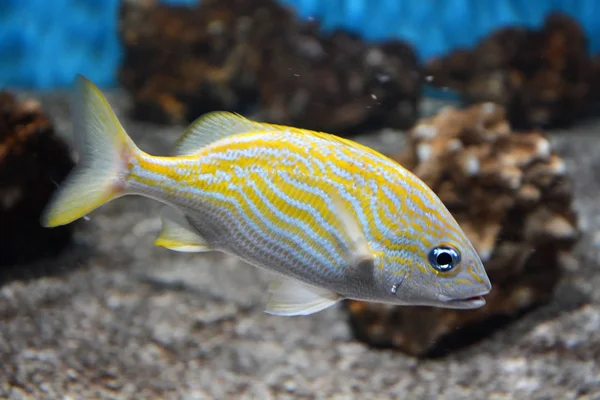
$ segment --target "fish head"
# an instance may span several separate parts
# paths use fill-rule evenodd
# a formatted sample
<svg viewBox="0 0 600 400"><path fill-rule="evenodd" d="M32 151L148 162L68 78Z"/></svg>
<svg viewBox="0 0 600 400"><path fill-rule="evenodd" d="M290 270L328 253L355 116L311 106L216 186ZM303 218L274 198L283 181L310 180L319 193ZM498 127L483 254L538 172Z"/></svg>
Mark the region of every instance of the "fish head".
<svg viewBox="0 0 600 400"><path fill-rule="evenodd" d="M400 257L390 257L384 270L383 285L382 290L388 290L389 302L398 304L432 306L444 308L465 309L479 308L486 304L484 297L491 291L491 283L478 253L452 216L447 211L446 224L431 223L421 232L415 232L403 238L402 243L407 243Z"/></svg>

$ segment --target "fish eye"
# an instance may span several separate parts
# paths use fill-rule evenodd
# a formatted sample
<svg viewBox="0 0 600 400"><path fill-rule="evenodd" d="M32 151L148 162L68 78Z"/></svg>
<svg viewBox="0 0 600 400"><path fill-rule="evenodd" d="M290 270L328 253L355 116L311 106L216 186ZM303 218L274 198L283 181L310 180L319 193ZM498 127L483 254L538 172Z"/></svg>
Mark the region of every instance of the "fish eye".
<svg viewBox="0 0 600 400"><path fill-rule="evenodd" d="M446 272L452 270L460 261L460 253L454 248L450 246L440 246L435 248L430 251L428 256L428 260L432 267L441 272Z"/></svg>

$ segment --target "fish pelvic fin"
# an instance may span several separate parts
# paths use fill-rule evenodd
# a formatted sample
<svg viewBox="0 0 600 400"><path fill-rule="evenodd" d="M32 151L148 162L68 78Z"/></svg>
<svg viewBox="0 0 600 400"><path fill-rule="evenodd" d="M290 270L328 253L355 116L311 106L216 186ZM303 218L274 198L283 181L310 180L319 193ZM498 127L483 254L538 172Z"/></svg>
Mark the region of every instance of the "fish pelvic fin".
<svg viewBox="0 0 600 400"><path fill-rule="evenodd" d="M41 217L41 225L47 227L54 227L67 224L85 215L104 204L125 194L124 186L130 170L132 159L138 157L141 152L129 137L121 125L106 99L96 86L81 75L78 75L75 82L75 91L72 104L75 144L79 153L79 161L52 196Z"/></svg>
<svg viewBox="0 0 600 400"><path fill-rule="evenodd" d="M281 316L288 316L309 315L321 311L334 305L344 298L340 295L332 291L322 288L311 286L292 278L282 277L276 276L270 282L269 287L270 297L265 308L265 312L269 314Z"/></svg>
<svg viewBox="0 0 600 400"><path fill-rule="evenodd" d="M178 213L174 208L167 206L161 212L161 216L162 228L160 233L154 243L157 246L164 247L175 251L186 252L204 252L212 250L206 242L182 214Z"/></svg>

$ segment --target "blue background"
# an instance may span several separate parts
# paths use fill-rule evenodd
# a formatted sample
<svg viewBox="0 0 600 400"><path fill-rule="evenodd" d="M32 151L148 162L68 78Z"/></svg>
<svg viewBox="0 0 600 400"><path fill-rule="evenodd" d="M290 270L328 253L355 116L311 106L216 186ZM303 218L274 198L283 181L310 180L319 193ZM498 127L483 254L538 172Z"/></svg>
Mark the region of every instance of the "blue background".
<svg viewBox="0 0 600 400"><path fill-rule="evenodd" d="M412 44L422 60L448 52L458 47L470 47L493 30L503 26L516 24L538 28L550 11L562 11L576 18L582 25L590 41L590 52L600 53L600 0L332 0L279 0L295 9L301 18L315 18L321 21L325 31L340 27L357 33L369 41L393 37L402 39ZM70 86L76 73L83 73L102 87L115 86L117 71L122 58L122 50L117 31L120 0L0 0L0 87L15 87L45 89ZM161 0L163 4L196 5L196 0Z"/></svg>

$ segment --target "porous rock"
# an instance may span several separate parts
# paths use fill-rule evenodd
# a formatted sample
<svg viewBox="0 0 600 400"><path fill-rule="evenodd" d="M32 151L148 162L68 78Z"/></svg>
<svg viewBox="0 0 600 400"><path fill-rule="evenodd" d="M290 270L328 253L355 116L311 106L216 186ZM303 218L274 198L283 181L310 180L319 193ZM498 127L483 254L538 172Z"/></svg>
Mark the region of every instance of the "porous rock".
<svg viewBox="0 0 600 400"><path fill-rule="evenodd" d="M463 110L447 107L431 118L420 121L410 132L408 147L395 157L433 189L455 217L480 255L493 286L484 307L470 311L423 307L398 307L349 302L351 320L357 335L370 343L393 346L413 355L425 355L452 348L458 336L466 343L482 336L500 319L509 319L549 300L561 275L561 263L571 251L579 236L577 220L572 204L572 190L563 160L553 152L549 140L539 131L513 132L505 118L504 108L491 103L481 103Z"/></svg>
<svg viewBox="0 0 600 400"><path fill-rule="evenodd" d="M261 109L265 119L270 121L340 134L358 133L365 130L383 126L397 128L407 128L416 121L420 84L420 67L413 50L406 44L396 41L367 44L356 36L339 30L330 36L318 35L316 31L307 31L285 38L266 53L264 67L261 71L260 88Z"/></svg>
<svg viewBox="0 0 600 400"><path fill-rule="evenodd" d="M257 96L257 69L262 61L255 45L282 34L293 26L291 14L270 0L261 0L249 2L241 0L208 0L195 7L161 5L154 2L139 3L124 3L121 12L121 36L125 46L123 66L120 72L120 80L126 89L132 93L134 101L133 114L136 118L164 123L182 123L191 121L201 114L215 109L240 110Z"/></svg>
<svg viewBox="0 0 600 400"><path fill-rule="evenodd" d="M26 100L20 103L10 92L0 92L0 265L4 266L20 264L57 253L70 241L72 227L68 226L50 230L40 226L40 214L57 186L71 169L73 164L67 144L54 133L53 125L35 100Z"/></svg>
<svg viewBox="0 0 600 400"><path fill-rule="evenodd" d="M342 135L383 126L406 128L415 122L420 91L421 67L412 48L401 41L369 44L346 32L321 34L318 23L301 21L289 10L275 0L207 0L194 7L179 7L151 4L145 6L125 4L121 14L121 33L125 46L125 58L120 75L122 84L132 93L135 102L133 113L136 118L166 123L187 123L206 112L216 110L257 113L260 118L266 121L328 131Z"/></svg>
<svg viewBox="0 0 600 400"><path fill-rule="evenodd" d="M579 24L568 15L554 13L547 16L544 24L539 30L520 27L501 28L481 40L472 50L460 49L442 57L430 60L425 68L432 85L454 89L461 93L468 103L490 101L503 105L506 109L508 119L513 127L521 129L548 128L568 125L590 112L590 102L593 96L591 83L592 67L591 58L588 52L588 41Z"/></svg>

